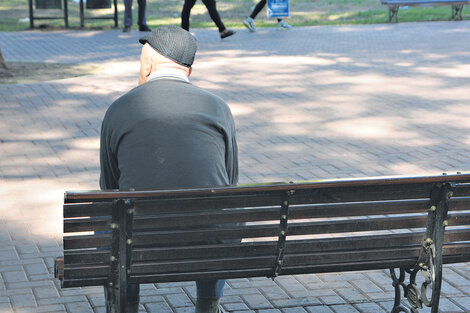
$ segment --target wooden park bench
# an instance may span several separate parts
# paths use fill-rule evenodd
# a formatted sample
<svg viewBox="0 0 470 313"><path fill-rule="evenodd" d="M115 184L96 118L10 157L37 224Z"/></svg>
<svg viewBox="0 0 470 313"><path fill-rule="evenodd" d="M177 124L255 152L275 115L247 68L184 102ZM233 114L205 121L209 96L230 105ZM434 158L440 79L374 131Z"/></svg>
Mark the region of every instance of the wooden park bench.
<svg viewBox="0 0 470 313"><path fill-rule="evenodd" d="M470 0L381 0L381 3L388 6L389 10L389 23L395 18L395 22L398 22L398 12L400 7L423 6L430 6L451 5L452 9L451 20L462 20L462 13L464 5L470 3Z"/></svg>
<svg viewBox="0 0 470 313"><path fill-rule="evenodd" d="M470 173L420 177L392 177L317 181L301 183L281 183L215 188L138 191L82 191L65 193L63 247L65 256L56 260L56 277L60 279L62 288L105 285L111 293L107 306L107 312L123 312L127 299L127 284L190 281L204 279L227 279L315 273L387 269L391 271L391 283L395 289L395 302L393 312L410 312L401 303L401 295L406 296L415 312L424 305L431 307L433 313L438 312L442 275L442 264L470 261ZM420 272L423 283L419 287L416 277ZM405 282L405 273L410 274L409 283Z"/></svg>

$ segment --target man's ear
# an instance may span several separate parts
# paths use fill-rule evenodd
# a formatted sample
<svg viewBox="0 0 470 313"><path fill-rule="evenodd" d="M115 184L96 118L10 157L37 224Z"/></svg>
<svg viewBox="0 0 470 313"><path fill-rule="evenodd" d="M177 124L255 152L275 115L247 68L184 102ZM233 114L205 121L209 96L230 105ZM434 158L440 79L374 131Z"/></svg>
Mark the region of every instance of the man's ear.
<svg viewBox="0 0 470 313"><path fill-rule="evenodd" d="M145 73L144 71L146 77L149 77L152 72L152 67L153 69L152 62L152 61L150 57L148 57L147 60L146 65L145 63L144 69Z"/></svg>

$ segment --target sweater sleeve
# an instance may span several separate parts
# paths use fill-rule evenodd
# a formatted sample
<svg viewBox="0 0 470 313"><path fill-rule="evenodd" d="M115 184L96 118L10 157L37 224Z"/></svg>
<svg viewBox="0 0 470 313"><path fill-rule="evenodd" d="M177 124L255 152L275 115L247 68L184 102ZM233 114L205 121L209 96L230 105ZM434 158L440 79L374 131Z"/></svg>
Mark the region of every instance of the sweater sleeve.
<svg viewBox="0 0 470 313"><path fill-rule="evenodd" d="M226 140L226 167L230 185L234 186L238 184L239 177L238 154L238 147L236 137L236 130L234 121L233 117L230 112L229 119L229 125L228 137Z"/></svg>
<svg viewBox="0 0 470 313"><path fill-rule="evenodd" d="M101 130L100 145L100 188L103 190L119 189L119 181L120 173L117 162L117 159L113 152L113 150L110 146L110 135L105 126L106 118L103 122Z"/></svg>

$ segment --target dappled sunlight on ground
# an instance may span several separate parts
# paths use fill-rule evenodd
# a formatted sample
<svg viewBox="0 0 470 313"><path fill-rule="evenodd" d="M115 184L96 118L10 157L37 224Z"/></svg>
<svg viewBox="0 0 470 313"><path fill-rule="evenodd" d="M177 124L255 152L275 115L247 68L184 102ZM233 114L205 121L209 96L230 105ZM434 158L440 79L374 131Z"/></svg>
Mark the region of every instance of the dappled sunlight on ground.
<svg viewBox="0 0 470 313"><path fill-rule="evenodd" d="M232 102L230 106L232 113L235 116L248 115L254 112L255 111L254 108L246 104L242 103L238 103Z"/></svg>
<svg viewBox="0 0 470 313"><path fill-rule="evenodd" d="M211 30L197 31L199 52L193 67L192 82L222 97L231 106L237 125L240 150L242 182L274 180L325 178L402 173L407 170L415 172L437 172L452 166L436 162L440 154L461 160L466 153L461 149L454 153L443 148L443 144L451 142L453 149L468 144L468 137L460 133L468 128L468 66L462 60L468 59L468 50L454 44L452 51L429 47L433 42L423 37L414 40L401 25L378 25L371 28L356 26L304 29L301 38L296 39L296 28L290 33L264 29L254 34L240 32L230 40L220 41ZM8 179L35 178L77 178L79 185L95 185L99 175L99 131L105 110L115 99L137 85L140 46L137 42L140 33L123 34L119 31L108 32L115 35L113 48L104 38L105 32L59 32L54 40L69 38L73 44L84 49L78 56L67 56L78 62L83 58L100 64L102 70L94 75L45 84L33 85L41 101L31 102L32 93L28 90L10 108L28 115L10 115L9 122L22 125L2 144L11 157L1 160L5 166L1 173ZM42 50L44 60L60 60L67 55L59 51ZM456 30L442 30L446 37L460 33L463 24ZM97 46L93 49L85 46L82 41L93 41ZM402 155L403 159L390 162L390 154ZM400 40L389 35L394 28L401 35ZM428 29L430 24L413 26ZM203 14L207 14L205 7L200 5ZM27 33L24 38L32 40L31 35ZM406 39L414 44L400 43ZM56 92L59 96L49 97Z"/></svg>
<svg viewBox="0 0 470 313"><path fill-rule="evenodd" d="M45 181L33 180L23 180L6 184L5 182L0 182L0 195L2 199L6 199L6 205L0 207L0 216L13 224L20 224L25 223L33 236L40 236L52 238L59 237L62 233L62 204L63 192L61 191L63 187L53 179ZM12 210L13 206L17 209Z"/></svg>
<svg viewBox="0 0 470 313"><path fill-rule="evenodd" d="M417 133L405 130L406 121L400 119L384 116L382 117L374 117L354 119L335 121L325 125L331 132L337 136L355 138L369 139L386 141L391 140L409 140L419 135Z"/></svg>
<svg viewBox="0 0 470 313"><path fill-rule="evenodd" d="M425 73L431 73L437 75L444 76L452 78L454 77L457 78L470 78L470 64L454 64L454 66L452 67L441 68L429 67L419 67L415 70Z"/></svg>
<svg viewBox="0 0 470 313"><path fill-rule="evenodd" d="M434 174L441 174L439 173L434 173L430 171L428 172L424 171L417 166L409 163L410 162L402 162L395 164L391 165L391 169L399 175L409 175L409 173L416 173L429 174L429 175Z"/></svg>

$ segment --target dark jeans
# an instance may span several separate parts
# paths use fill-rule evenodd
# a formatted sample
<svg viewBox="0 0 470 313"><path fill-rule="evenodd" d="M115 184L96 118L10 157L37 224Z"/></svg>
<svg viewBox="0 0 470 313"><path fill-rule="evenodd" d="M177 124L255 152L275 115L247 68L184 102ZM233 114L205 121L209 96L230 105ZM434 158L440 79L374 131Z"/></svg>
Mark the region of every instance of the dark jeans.
<svg viewBox="0 0 470 313"><path fill-rule="evenodd" d="M197 299L220 299L223 295L223 289L225 284L225 280L209 280L205 281L196 281L197 291ZM126 313L138 313L139 300L140 294L140 284L129 284L127 292L128 294L128 304L127 308ZM109 306L108 301L109 296L108 293L108 287L104 287L104 291L106 303L107 306Z"/></svg>
<svg viewBox="0 0 470 313"><path fill-rule="evenodd" d="M261 0L255 7L250 16L250 18L255 19L256 17L262 9L263 9L267 2L267 0ZM278 22L282 21L282 19L278 18Z"/></svg>
<svg viewBox="0 0 470 313"><path fill-rule="evenodd" d="M132 26L132 6L133 0L124 0L125 9L124 14L124 26L128 27ZM146 0L137 0L139 8L138 13L138 24L139 26L146 25Z"/></svg>
<svg viewBox="0 0 470 313"><path fill-rule="evenodd" d="M211 18L214 22L218 28L220 33L226 29L217 11L216 6L216 0L202 0L208 11ZM185 0L184 2L183 9L181 15L182 22L181 25L182 28L189 31L190 21L189 23L190 12L196 1L197 0Z"/></svg>
<svg viewBox="0 0 470 313"><path fill-rule="evenodd" d="M128 302L126 309L126 313L138 313L139 300L140 292L140 285L138 284L129 284L128 287L127 291L128 297L127 296ZM111 303L107 303L110 297L109 292L110 292L108 288L111 288L105 286L104 289L104 293L107 310L107 312L109 311L110 312Z"/></svg>

